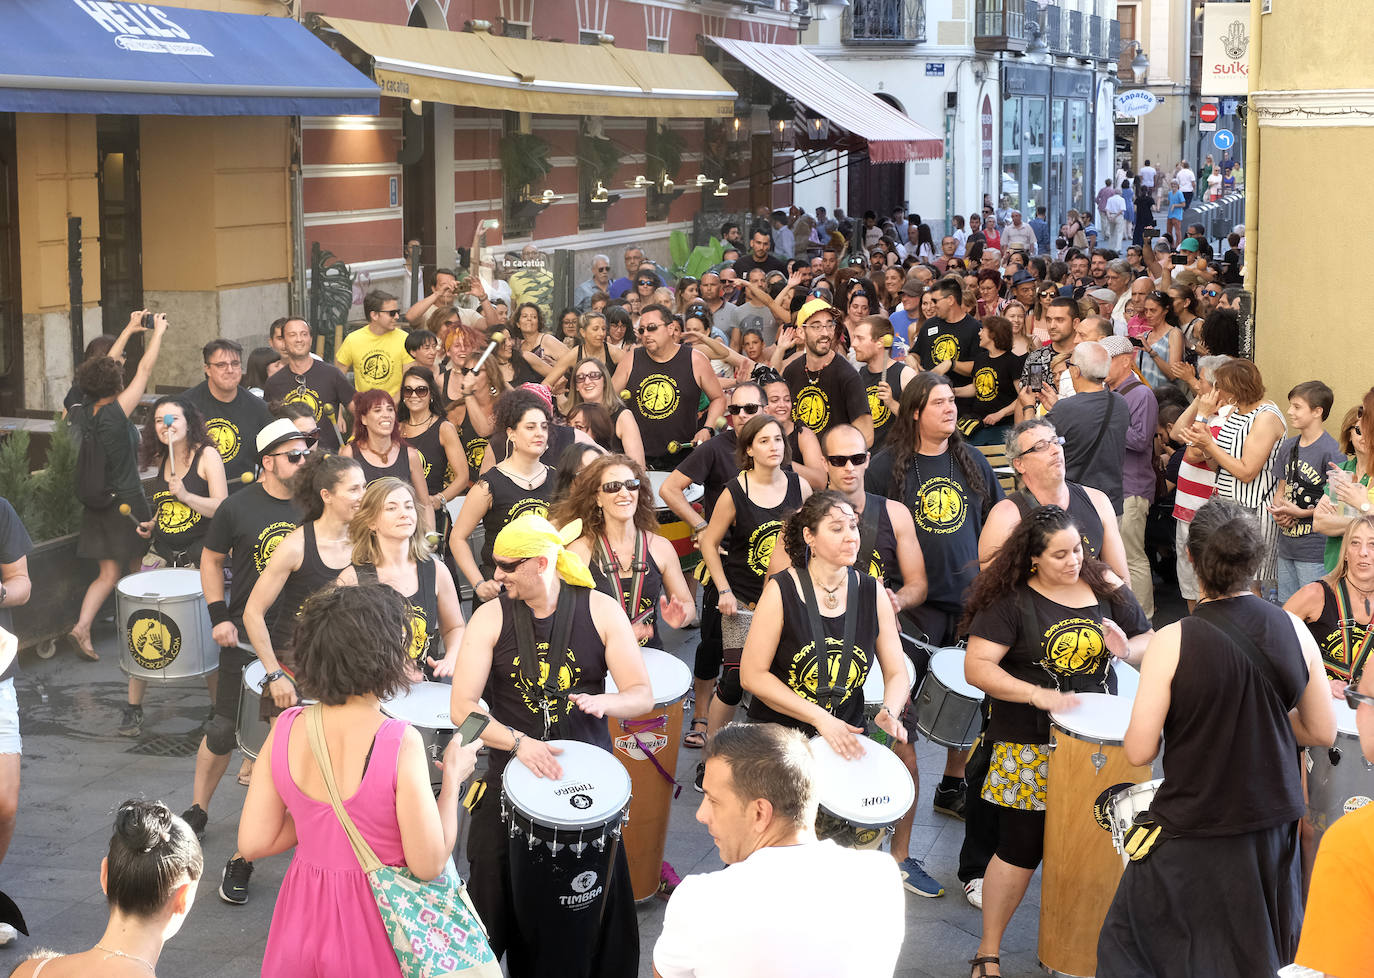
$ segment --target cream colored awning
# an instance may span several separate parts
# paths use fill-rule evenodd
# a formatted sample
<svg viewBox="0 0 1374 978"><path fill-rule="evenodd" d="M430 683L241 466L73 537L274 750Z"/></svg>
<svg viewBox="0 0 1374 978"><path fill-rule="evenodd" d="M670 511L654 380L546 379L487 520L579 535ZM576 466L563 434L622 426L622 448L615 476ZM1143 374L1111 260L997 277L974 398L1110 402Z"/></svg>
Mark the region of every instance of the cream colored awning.
<svg viewBox="0 0 1374 978"><path fill-rule="evenodd" d="M320 18L321 22L373 57L374 75L383 95L500 110L545 114L669 118L731 117L736 93L703 57L624 50L608 45L584 45L501 37L485 32L450 32L329 17Z"/></svg>

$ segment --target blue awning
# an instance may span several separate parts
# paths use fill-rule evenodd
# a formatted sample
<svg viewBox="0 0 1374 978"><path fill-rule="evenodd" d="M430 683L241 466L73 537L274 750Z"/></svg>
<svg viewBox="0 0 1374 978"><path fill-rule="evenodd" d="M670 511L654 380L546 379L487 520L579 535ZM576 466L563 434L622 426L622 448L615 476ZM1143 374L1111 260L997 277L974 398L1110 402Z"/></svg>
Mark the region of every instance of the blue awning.
<svg viewBox="0 0 1374 978"><path fill-rule="evenodd" d="M0 7L0 111L88 114L232 116L377 114L379 87L298 23L286 18L216 12L104 0L6 0Z"/></svg>

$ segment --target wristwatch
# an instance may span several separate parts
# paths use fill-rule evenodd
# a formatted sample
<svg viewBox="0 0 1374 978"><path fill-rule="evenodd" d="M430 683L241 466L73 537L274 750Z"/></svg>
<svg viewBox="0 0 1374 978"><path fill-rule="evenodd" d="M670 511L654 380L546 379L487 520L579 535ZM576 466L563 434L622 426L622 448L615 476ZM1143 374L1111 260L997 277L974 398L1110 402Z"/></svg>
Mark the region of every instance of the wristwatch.
<svg viewBox="0 0 1374 978"><path fill-rule="evenodd" d="M266 674L264 678L264 683L269 684L285 677L285 672L279 668Z"/></svg>
<svg viewBox="0 0 1374 978"><path fill-rule="evenodd" d="M1362 514L1366 514L1370 513L1371 509L1371 503L1367 500L1362 503L1360 507L1359 507Z"/></svg>

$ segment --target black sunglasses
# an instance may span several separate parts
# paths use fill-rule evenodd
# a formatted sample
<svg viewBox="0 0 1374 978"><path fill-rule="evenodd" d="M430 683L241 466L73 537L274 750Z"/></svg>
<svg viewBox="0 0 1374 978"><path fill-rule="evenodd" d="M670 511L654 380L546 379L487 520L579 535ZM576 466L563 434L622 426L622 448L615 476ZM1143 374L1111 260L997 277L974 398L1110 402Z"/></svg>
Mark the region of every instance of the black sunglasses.
<svg viewBox="0 0 1374 978"><path fill-rule="evenodd" d="M730 415L735 416L742 414L753 415L762 409L760 404L732 404L727 406L727 410Z"/></svg>
<svg viewBox="0 0 1374 978"><path fill-rule="evenodd" d="M617 494L623 489L627 489L633 492L637 492L641 485L641 481L637 478L631 478L631 479L606 482L601 487L601 491L608 494Z"/></svg>
<svg viewBox="0 0 1374 978"><path fill-rule="evenodd" d="M636 283L638 285L657 285L657 281L650 279L638 279Z"/></svg>
<svg viewBox="0 0 1374 978"><path fill-rule="evenodd" d="M508 561L493 557L493 564L495 568L507 574L513 573L526 561L531 558L526 557L517 559L512 561Z"/></svg>
<svg viewBox="0 0 1374 978"><path fill-rule="evenodd" d="M1374 696L1364 694L1357 692L1353 685L1347 685L1344 690L1343 695L1347 705L1356 710L1361 703L1370 705L1374 705Z"/></svg>
<svg viewBox="0 0 1374 978"><path fill-rule="evenodd" d="M832 467L843 468L846 464L850 464L856 467L863 465L869 459L869 453L865 451L861 453L849 455L825 455L826 460Z"/></svg>
<svg viewBox="0 0 1374 978"><path fill-rule="evenodd" d="M417 387L413 386L401 386L401 393L403 398L414 396L428 396L430 389L426 386Z"/></svg>
<svg viewBox="0 0 1374 978"><path fill-rule="evenodd" d="M284 457L291 463L298 464L312 453L312 449L296 449L283 452L268 453L270 457Z"/></svg>
<svg viewBox="0 0 1374 978"><path fill-rule="evenodd" d="M661 327L660 324L644 324L639 327L639 331L641 334L646 333L650 333L658 331Z"/></svg>

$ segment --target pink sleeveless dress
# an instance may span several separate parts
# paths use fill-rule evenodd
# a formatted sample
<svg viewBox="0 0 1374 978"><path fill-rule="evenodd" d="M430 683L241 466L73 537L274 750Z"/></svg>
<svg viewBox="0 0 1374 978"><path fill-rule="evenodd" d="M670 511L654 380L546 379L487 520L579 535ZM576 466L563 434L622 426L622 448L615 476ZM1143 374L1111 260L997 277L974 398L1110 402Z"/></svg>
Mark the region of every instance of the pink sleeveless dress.
<svg viewBox="0 0 1374 978"><path fill-rule="evenodd" d="M295 720L301 715L300 707L287 710L280 717L271 764L274 784L295 823L298 843L279 891L267 942L262 971L263 978L334 978L400 976L401 972L365 876L330 803L318 801L301 793L291 774L287 747ZM383 863L401 867L405 862L396 813L397 761L406 722L387 718L378 730L370 759L358 791L343 803L358 829Z"/></svg>

